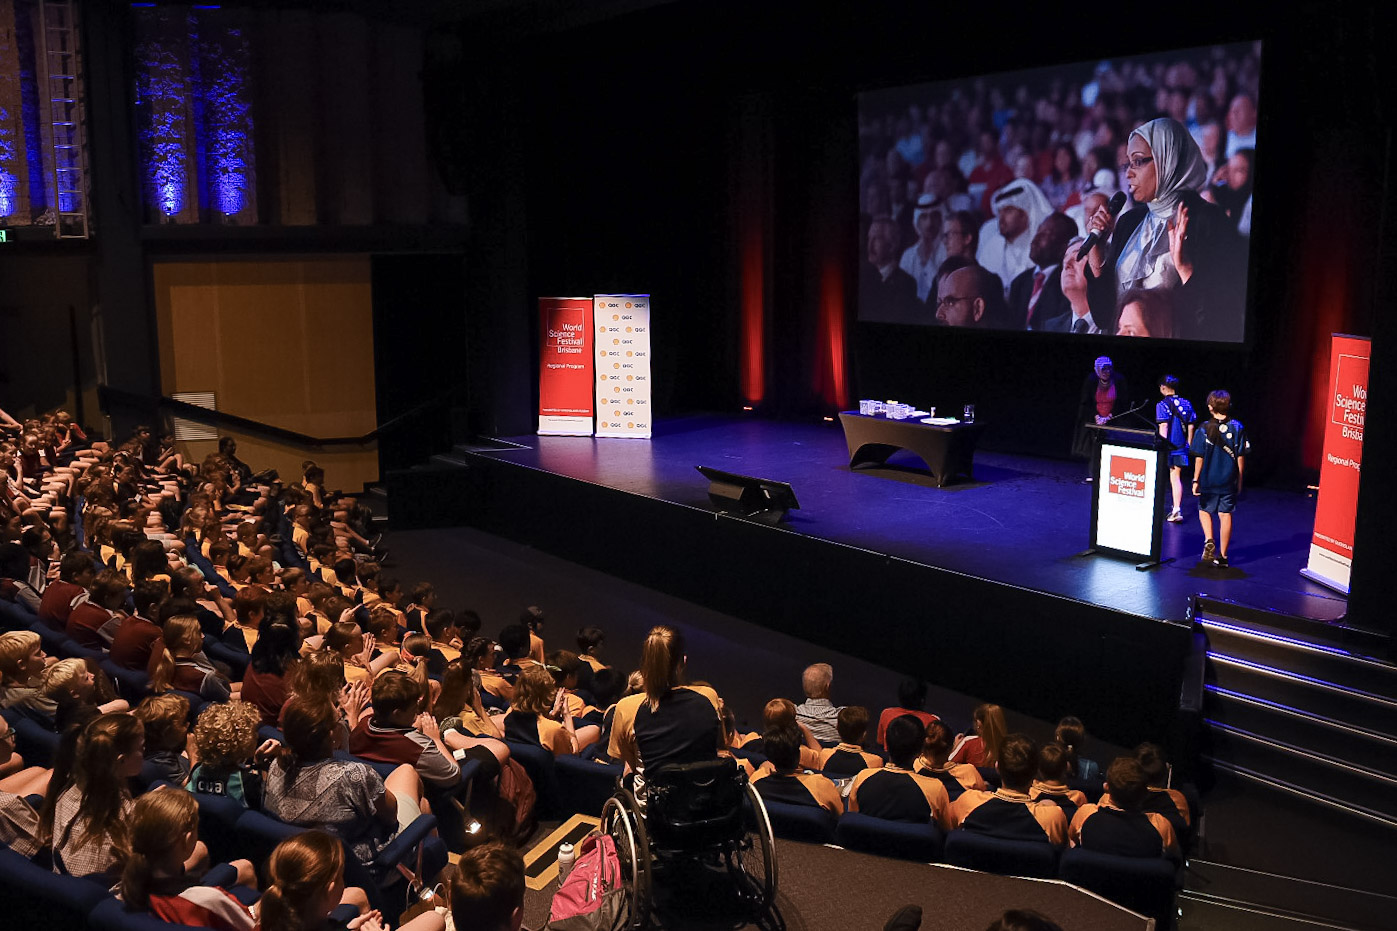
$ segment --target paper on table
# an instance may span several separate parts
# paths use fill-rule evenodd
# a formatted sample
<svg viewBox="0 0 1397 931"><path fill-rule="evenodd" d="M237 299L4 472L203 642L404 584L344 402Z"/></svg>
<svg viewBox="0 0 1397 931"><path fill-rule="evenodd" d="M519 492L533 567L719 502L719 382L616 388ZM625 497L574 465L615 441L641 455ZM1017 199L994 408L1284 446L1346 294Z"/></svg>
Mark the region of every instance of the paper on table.
<svg viewBox="0 0 1397 931"><path fill-rule="evenodd" d="M925 417L920 422L931 425L944 426L954 425L960 422L958 419L951 417Z"/></svg>

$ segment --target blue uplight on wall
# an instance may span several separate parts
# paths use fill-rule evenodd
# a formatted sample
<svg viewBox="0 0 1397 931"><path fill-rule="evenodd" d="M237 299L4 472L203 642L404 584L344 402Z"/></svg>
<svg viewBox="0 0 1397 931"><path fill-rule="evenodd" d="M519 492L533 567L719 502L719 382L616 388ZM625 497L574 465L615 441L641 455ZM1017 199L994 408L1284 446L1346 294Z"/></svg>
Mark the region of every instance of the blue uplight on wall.
<svg viewBox="0 0 1397 931"><path fill-rule="evenodd" d="M17 204L15 196L18 184L18 177L7 166L13 166L17 160L17 150L14 138L14 131L10 123L10 115L5 108L0 107L0 218L8 218L14 214Z"/></svg>
<svg viewBox="0 0 1397 931"><path fill-rule="evenodd" d="M152 217L176 222L196 222L192 209L197 207L198 218L218 222L255 222L255 170L251 115L250 54L244 30L228 14L211 7L164 7L135 10L140 38L137 49L138 75L137 87L142 159Z"/></svg>

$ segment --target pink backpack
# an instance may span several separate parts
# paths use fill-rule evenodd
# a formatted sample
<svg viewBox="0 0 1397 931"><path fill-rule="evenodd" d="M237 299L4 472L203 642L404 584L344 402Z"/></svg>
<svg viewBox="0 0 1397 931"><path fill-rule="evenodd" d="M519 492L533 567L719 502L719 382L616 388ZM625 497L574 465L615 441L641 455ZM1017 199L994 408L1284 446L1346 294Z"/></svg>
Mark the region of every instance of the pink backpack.
<svg viewBox="0 0 1397 931"><path fill-rule="evenodd" d="M553 897L547 929L554 931L617 931L627 926L629 914L626 890L623 883L621 865L613 838L607 835L590 834L578 844L574 866Z"/></svg>

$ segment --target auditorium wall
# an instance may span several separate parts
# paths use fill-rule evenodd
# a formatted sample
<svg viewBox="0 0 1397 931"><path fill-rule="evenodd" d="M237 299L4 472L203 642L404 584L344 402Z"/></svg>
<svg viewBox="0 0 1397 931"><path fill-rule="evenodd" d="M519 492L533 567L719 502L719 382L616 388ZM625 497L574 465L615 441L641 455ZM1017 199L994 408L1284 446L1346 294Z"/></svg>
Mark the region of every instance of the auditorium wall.
<svg viewBox="0 0 1397 931"><path fill-rule="evenodd" d="M366 256L159 261L152 265L152 279L159 343L161 392L168 396L178 392L214 392L221 411L314 437L348 437L365 435L376 427L373 321L370 264ZM239 457L259 468L275 467L286 481L299 481L301 461L310 458L323 466L334 485L353 493L378 478L377 446L307 448L234 432L239 438ZM197 462L217 446L213 440L182 444L186 458Z"/></svg>

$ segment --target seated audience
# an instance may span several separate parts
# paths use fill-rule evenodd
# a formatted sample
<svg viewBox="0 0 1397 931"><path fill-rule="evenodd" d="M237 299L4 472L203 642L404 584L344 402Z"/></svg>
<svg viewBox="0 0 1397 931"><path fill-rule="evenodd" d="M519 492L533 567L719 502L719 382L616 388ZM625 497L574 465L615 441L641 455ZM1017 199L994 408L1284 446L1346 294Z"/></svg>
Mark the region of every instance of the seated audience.
<svg viewBox="0 0 1397 931"><path fill-rule="evenodd" d="M172 693L145 698L131 713L144 725L144 756L147 774L179 786L185 785L190 774L190 764L186 754L188 731L189 702L183 697Z"/></svg>
<svg viewBox="0 0 1397 931"><path fill-rule="evenodd" d="M311 830L288 838L277 845L267 864L268 885L257 905L259 928L266 931L309 931L330 927L329 916L340 904L355 905L362 913L349 924L358 931L384 931L379 913L368 910L368 900L363 890L344 886L344 847L335 836L321 830ZM444 921L432 910L405 923L398 931L444 931ZM463 923L463 929L471 926Z"/></svg>
<svg viewBox="0 0 1397 931"><path fill-rule="evenodd" d="M1176 835L1167 818L1157 812L1144 810L1144 806L1151 793L1144 768L1133 757L1121 757L1113 761L1106 774L1107 793L1098 805L1082 804L1070 824L1070 835L1073 845L1097 852L1118 856L1141 857L1180 856Z"/></svg>
<svg viewBox="0 0 1397 931"><path fill-rule="evenodd" d="M1189 805L1184 795L1176 789L1169 788L1170 768L1161 747L1152 743L1142 743L1136 748L1134 756L1141 766L1149 785L1149 794L1142 805L1145 811L1158 813L1168 819L1178 838L1183 839L1188 836L1191 820Z"/></svg>
<svg viewBox="0 0 1397 931"><path fill-rule="evenodd" d="M840 791L829 777L802 769L799 764L799 753L802 739L799 730L792 726L786 725L769 728L762 737L770 766L765 766L752 777L752 784L764 800L807 806L822 807L836 815L842 814L844 809Z"/></svg>
<svg viewBox="0 0 1397 931"><path fill-rule="evenodd" d="M45 587L38 611L39 616L53 630L64 631L74 608L88 599L90 589L96 578L95 563L90 553L75 549L65 554L60 561L59 579Z"/></svg>
<svg viewBox="0 0 1397 931"><path fill-rule="evenodd" d="M877 755L864 750L861 745L867 734L868 711L861 706L846 706L840 710L836 725L841 740L835 747L821 750L818 755L819 771L830 778L853 777L865 769L882 767L884 760Z"/></svg>
<svg viewBox="0 0 1397 931"><path fill-rule="evenodd" d="M452 750L444 743L436 719L422 709L423 695L420 685L401 672L388 670L375 680L372 687L372 715L362 717L351 733L348 749L355 756L376 762L404 764L413 768L425 786L450 790L459 786L461 773Z"/></svg>
<svg viewBox="0 0 1397 931"><path fill-rule="evenodd" d="M917 773L937 779L946 788L949 798L954 802L966 789L985 790L986 784L978 768L967 763L950 763L949 758L953 743L951 732L940 720L926 724L922 754L916 764Z"/></svg>
<svg viewBox="0 0 1397 931"><path fill-rule="evenodd" d="M290 692L289 677L297 665L301 643L299 627L286 604L279 602L262 620L257 641L251 652L250 660L242 682L241 698L257 707L261 713L263 724L275 726Z"/></svg>
<svg viewBox="0 0 1397 931"><path fill-rule="evenodd" d="M121 873L120 895L128 910L150 913L168 923L209 928L215 931L252 931L256 924L252 910L223 888L199 884L187 871L185 863L193 857L198 846L199 809L193 797L185 791L167 789L147 793L134 803L129 820L129 853ZM234 861L238 885L256 888L256 878L252 863L246 860Z"/></svg>
<svg viewBox="0 0 1397 931"><path fill-rule="evenodd" d="M578 728L567 702L566 690L557 687L551 674L541 666L530 666L522 671L515 685L515 696L502 724L506 738L542 747L557 756L575 754L596 741L601 729L593 724Z"/></svg>
<svg viewBox="0 0 1397 931"><path fill-rule="evenodd" d="M329 701L297 698L288 703L282 720L287 752L271 764L264 785L264 811L283 822L327 831L345 840L361 863L371 865L380 851L421 813L420 780L412 766L398 766L386 780L364 762L336 759L333 754L339 714Z"/></svg>
<svg viewBox="0 0 1397 931"><path fill-rule="evenodd" d="M955 819L961 829L1007 840L1043 841L1058 846L1066 845L1068 823L1061 809L1049 800L1035 800L1029 795L1037 769L1038 748L1030 738L1021 734L1010 734L1000 744L996 766L1002 781L1002 787L993 793L983 790L966 790L955 803Z"/></svg>
<svg viewBox="0 0 1397 931"><path fill-rule="evenodd" d="M163 631L153 619L158 617L160 605L168 596L169 585L166 581L147 580L135 584L133 597L135 613L125 618L118 628L110 646L109 657L114 664L121 668L153 673L164 652Z"/></svg>
<svg viewBox="0 0 1397 931"><path fill-rule="evenodd" d="M0 778L0 844L26 858L32 857L39 852L39 815L25 798L31 794L46 794L52 772L26 770ZM15 736L7 720L0 716L0 765L6 765L16 758L14 751Z"/></svg>
<svg viewBox="0 0 1397 931"><path fill-rule="evenodd" d="M499 842L493 842L475 848L462 855L450 884L449 892L451 912L455 927L477 931L521 931L524 913L525 875L523 859L517 851ZM419 931L415 927L403 931Z"/></svg>
<svg viewBox="0 0 1397 931"><path fill-rule="evenodd" d="M45 668L57 659L51 659L44 651L41 638L34 631L22 630L0 633L0 708L9 708L37 694L41 676Z"/></svg>
<svg viewBox="0 0 1397 931"><path fill-rule="evenodd" d="M892 720L905 714L914 714L926 724L939 720L938 716L925 710L927 691L927 685L924 681L914 678L905 678L898 683L898 706L885 708L880 715L877 726L876 742L886 750L884 738L887 725Z"/></svg>
<svg viewBox="0 0 1397 931"><path fill-rule="evenodd" d="M1088 801L1087 796L1080 790L1069 788L1064 782L1068 764L1067 750L1055 741L1045 744L1039 751L1037 776L1030 791L1031 798L1050 800L1060 807L1070 824L1078 809Z"/></svg>
<svg viewBox="0 0 1397 931"><path fill-rule="evenodd" d="M840 709L831 703L830 697L833 674L832 667L826 663L816 663L806 668L802 676L802 685L806 700L795 708L797 721L806 728L823 747L832 746L838 742L837 717Z"/></svg>
<svg viewBox="0 0 1397 931"><path fill-rule="evenodd" d="M938 779L917 774L913 769L924 742L924 728L919 718L909 714L894 719L888 726L886 734L889 756L889 762L883 767L865 769L855 777L848 796L848 809L887 820L911 823L934 823L944 830L950 830L954 825L951 803L945 788Z"/></svg>
<svg viewBox="0 0 1397 931"><path fill-rule="evenodd" d="M957 741L948 759L954 763L966 763L979 767L992 767L997 763L996 751L1008 731L1002 708L994 704L980 704L973 712L973 735L957 735Z"/></svg>
<svg viewBox="0 0 1397 931"><path fill-rule="evenodd" d="M194 792L231 798L252 809L260 809L265 770L281 746L276 740L259 741L258 730L261 724L261 714L255 706L239 701L210 703L199 716L194 729L194 739L198 762L190 773L188 788Z"/></svg>
<svg viewBox="0 0 1397 931"><path fill-rule="evenodd" d="M1086 744L1087 735L1083 722L1076 717L1068 716L1061 719L1056 726L1054 740L1065 747L1067 763L1066 778L1099 784L1102 777L1100 766L1095 762L1080 755Z"/></svg>
<svg viewBox="0 0 1397 931"><path fill-rule="evenodd" d="M109 647L124 617L122 612L129 590L126 580L119 572L104 569L96 578L92 586L88 599L77 604L72 608L65 626L65 634L79 645L91 649L105 649Z"/></svg>

